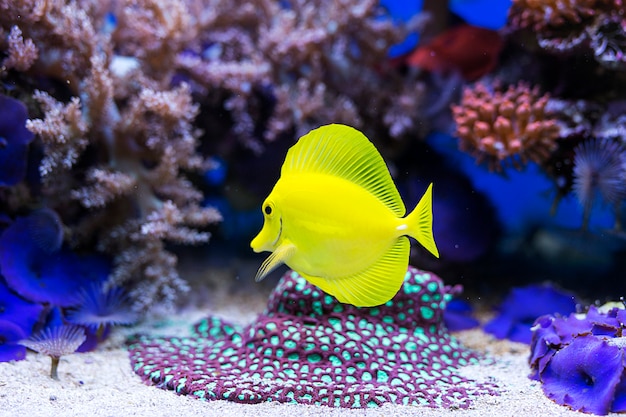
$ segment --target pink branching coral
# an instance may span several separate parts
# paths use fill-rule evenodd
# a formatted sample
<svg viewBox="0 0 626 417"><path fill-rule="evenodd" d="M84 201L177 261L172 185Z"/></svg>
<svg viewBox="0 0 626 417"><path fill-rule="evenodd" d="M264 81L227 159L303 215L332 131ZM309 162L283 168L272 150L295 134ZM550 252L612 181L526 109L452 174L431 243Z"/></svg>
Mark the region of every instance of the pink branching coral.
<svg viewBox="0 0 626 417"><path fill-rule="evenodd" d="M547 159L557 146L555 141L559 135L559 128L556 121L545 110L550 97L546 94L540 95L538 87L531 88L525 83L510 86L504 92L480 83L471 88L465 88L460 105L452 105L453 116L457 125L456 134L459 139L459 149L475 156L479 164L486 160L491 170L500 170L502 164L509 162L518 167L529 159L539 163Z"/></svg>

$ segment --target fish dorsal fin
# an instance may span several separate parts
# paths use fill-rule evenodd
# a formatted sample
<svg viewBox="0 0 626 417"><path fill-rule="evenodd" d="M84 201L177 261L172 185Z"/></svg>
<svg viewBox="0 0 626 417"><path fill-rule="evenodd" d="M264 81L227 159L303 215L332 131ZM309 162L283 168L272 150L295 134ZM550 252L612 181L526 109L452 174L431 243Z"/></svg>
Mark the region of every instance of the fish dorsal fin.
<svg viewBox="0 0 626 417"><path fill-rule="evenodd" d="M375 196L388 207L399 217L404 216L405 208L385 163L378 151L365 135L359 131L349 126L337 124L329 124L313 130L303 136L299 140L288 152L280 176L287 176L291 174L308 172L332 175L347 180L364 188Z"/></svg>
<svg viewBox="0 0 626 417"><path fill-rule="evenodd" d="M354 305L358 307L371 307L384 304L396 295L404 281L408 265L408 257L410 249L409 239L403 236L376 262L372 266L365 270L349 276L336 278L328 278L314 277L301 273L309 282L337 298L340 302Z"/></svg>

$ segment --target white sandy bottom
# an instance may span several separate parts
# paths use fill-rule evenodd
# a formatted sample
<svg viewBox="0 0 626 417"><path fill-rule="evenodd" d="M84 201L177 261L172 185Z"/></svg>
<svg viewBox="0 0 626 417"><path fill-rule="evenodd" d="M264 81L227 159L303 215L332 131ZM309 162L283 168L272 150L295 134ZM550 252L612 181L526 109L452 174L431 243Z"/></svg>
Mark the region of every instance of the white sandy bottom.
<svg viewBox="0 0 626 417"><path fill-rule="evenodd" d="M123 347L125 338L132 333L143 333L177 336L188 335L191 325L210 313L240 324L250 323L265 306L267 294L242 292L235 294L215 291L209 308L185 311L165 322L145 324L138 328L118 329L98 351L71 355L61 358L58 371L60 381L50 379L50 359L46 356L28 352L26 360L0 364L0 417L81 416L111 417L140 416L186 416L254 417L271 416L278 417L339 416L343 417L360 416L392 417L405 416L516 416L584 416L552 402L541 392L541 383L528 379L529 369L527 362L529 348L525 345L495 340L478 329L456 335L465 345L485 353L496 360L463 367L458 371L464 376L478 382L487 381L498 385L502 393L498 396L482 396L477 398L468 409L448 409L413 406L386 405L379 408L351 409L268 402L253 405L222 401L203 401L193 397L179 396L173 392L144 384L139 376L132 371L127 351Z"/></svg>
<svg viewBox="0 0 626 417"><path fill-rule="evenodd" d="M467 409L442 409L412 406L387 405L380 408L354 410L271 402L252 405L223 401L206 402L147 385L132 371L126 350L120 347L63 357L59 366L59 382L49 378L50 358L30 352L23 362L0 363L0 416L152 416L157 415L180 416L285 416L378 416L382 417L409 416L555 416L582 415L549 401L543 394L539 383L528 379L527 347L518 344L496 341L479 331L470 331L458 336L467 344L494 354L497 361L468 366L461 369L461 374L476 381L489 381L499 385L503 393L498 396L481 396ZM119 344L122 335L108 344Z"/></svg>

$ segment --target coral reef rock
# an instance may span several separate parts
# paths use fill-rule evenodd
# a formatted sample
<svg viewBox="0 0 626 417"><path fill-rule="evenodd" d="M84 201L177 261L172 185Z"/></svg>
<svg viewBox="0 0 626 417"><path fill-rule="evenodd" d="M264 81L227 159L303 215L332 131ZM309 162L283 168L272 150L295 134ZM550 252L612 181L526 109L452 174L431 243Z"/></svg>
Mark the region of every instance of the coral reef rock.
<svg viewBox="0 0 626 417"><path fill-rule="evenodd" d="M162 388L208 400L222 399L245 403L272 401L352 408L374 407L387 403L436 407L468 407L477 395L498 394L496 385L468 380L457 372L460 366L477 361L477 354L464 348L448 334L443 323L443 312L450 295L439 278L429 273L409 267L402 290L385 305L369 308L359 308L339 302L310 284L296 272L287 272L271 295L266 311L253 323L241 329L212 316L200 322L190 337L163 337L140 336L130 342L130 356L133 369L144 379Z"/></svg>

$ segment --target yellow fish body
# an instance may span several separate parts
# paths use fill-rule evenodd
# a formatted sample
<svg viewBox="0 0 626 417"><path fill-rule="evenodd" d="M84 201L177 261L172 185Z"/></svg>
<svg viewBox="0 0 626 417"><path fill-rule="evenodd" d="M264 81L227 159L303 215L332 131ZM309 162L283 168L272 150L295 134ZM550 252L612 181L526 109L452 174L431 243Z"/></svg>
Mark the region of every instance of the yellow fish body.
<svg viewBox="0 0 626 417"><path fill-rule="evenodd" d="M405 207L382 158L374 146L360 131L345 125L332 124L320 127L303 136L288 152L278 181L262 206L264 217L263 228L250 244L255 252L269 251L273 253L262 263L255 279L259 281L275 268L284 263L324 291L334 296L341 302L361 306L374 306L383 304L392 298L402 285L408 264L410 245L407 236L413 237L438 258L438 252L432 233L432 183L413 212L405 217Z"/></svg>

